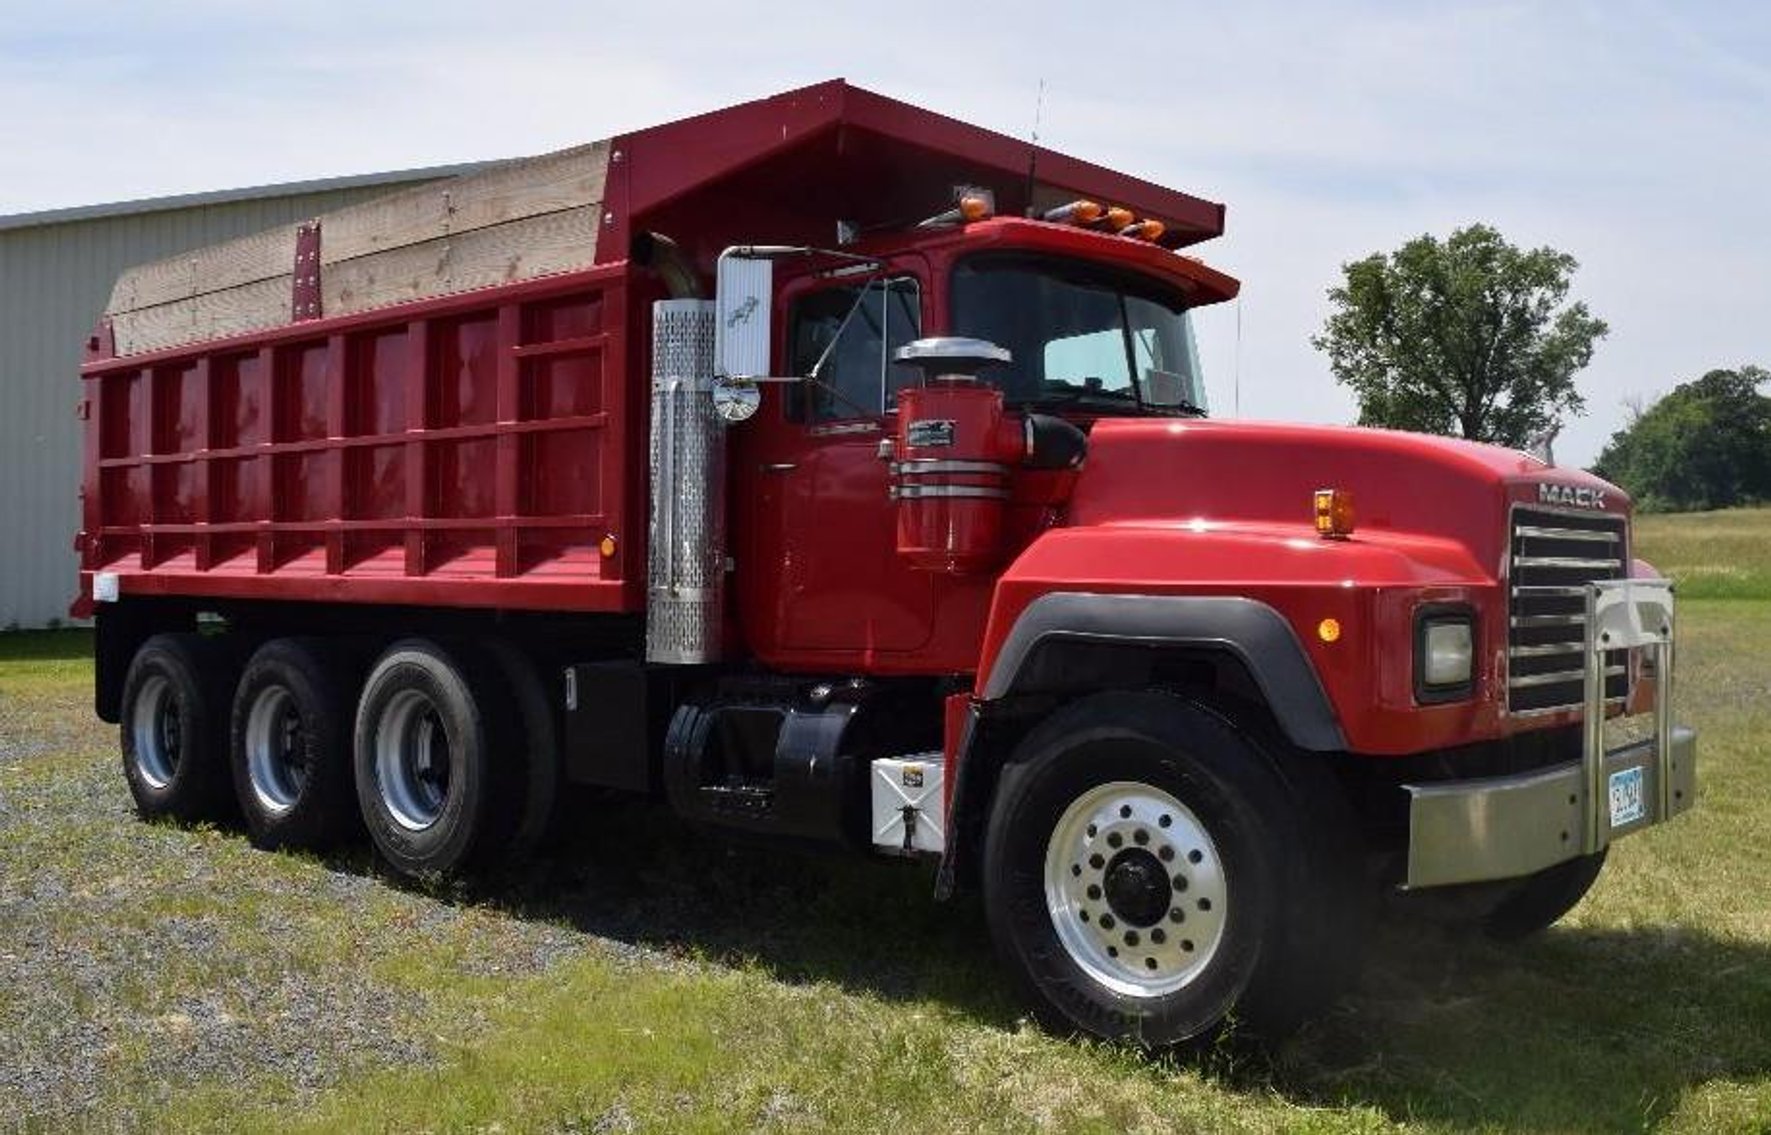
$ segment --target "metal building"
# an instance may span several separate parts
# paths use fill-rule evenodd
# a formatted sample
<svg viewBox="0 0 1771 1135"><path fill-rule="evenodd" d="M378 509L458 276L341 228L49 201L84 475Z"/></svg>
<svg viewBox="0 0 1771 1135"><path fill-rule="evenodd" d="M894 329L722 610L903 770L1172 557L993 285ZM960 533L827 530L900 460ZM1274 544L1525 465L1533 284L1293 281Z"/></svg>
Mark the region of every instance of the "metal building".
<svg viewBox="0 0 1771 1135"><path fill-rule="evenodd" d="M77 561L71 543L78 526L78 487L81 471L81 433L75 415L82 348L124 268L305 218L413 184L451 176L480 167L467 164L145 200L0 217L0 629L39 627L64 619L76 586Z"/></svg>

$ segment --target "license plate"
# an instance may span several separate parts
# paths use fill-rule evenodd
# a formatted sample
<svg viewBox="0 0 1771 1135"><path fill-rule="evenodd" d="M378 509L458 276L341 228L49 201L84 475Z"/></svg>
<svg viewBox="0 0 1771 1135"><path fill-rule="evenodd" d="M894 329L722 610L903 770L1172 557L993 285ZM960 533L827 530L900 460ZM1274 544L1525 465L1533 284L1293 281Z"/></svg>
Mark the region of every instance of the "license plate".
<svg viewBox="0 0 1771 1135"><path fill-rule="evenodd" d="M1644 785L1644 772L1641 765L1611 773L1609 780L1610 826L1616 828L1643 818L1645 814Z"/></svg>

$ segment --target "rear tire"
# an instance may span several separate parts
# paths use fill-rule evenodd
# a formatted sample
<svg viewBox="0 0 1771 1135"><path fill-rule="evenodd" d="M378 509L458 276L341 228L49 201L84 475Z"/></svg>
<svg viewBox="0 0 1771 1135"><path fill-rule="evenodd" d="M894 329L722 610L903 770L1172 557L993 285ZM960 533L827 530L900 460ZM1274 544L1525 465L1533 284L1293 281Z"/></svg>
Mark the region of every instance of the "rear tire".
<svg viewBox="0 0 1771 1135"><path fill-rule="evenodd" d="M1344 840L1315 817L1337 812L1300 799L1270 754L1250 734L1203 706L1157 692L1093 696L1059 711L1027 737L1002 775L984 848L984 900L995 945L1033 996L1043 1018L1058 1029L1157 1047L1211 1039L1233 1022L1258 1036L1283 1035L1338 991L1364 923L1358 909L1336 909L1334 900L1355 892Z"/></svg>
<svg viewBox="0 0 1771 1135"><path fill-rule="evenodd" d="M513 828L504 855L506 863L519 863L529 858L550 837L560 789L561 759L551 703L534 664L517 648L505 642L488 643L488 652L497 665L499 675L514 701L521 728L521 744L510 747L506 755L521 758L521 770L511 770L508 778L517 797Z"/></svg>
<svg viewBox="0 0 1771 1135"><path fill-rule="evenodd" d="M276 639L264 645L250 658L233 700L230 754L235 792L253 844L266 850L287 847L322 849L349 833L355 809L351 762L350 672L343 659L321 641L310 639Z"/></svg>
<svg viewBox="0 0 1771 1135"><path fill-rule="evenodd" d="M397 642L382 655L367 678L356 711L354 743L355 786L361 814L375 846L396 871L419 879L456 875L492 860L502 851L515 814L509 778L493 757L508 741L503 691L486 669L463 650L447 651L433 642L416 639Z"/></svg>
<svg viewBox="0 0 1771 1135"><path fill-rule="evenodd" d="M233 661L228 651L215 641L189 633L152 635L131 659L120 702L120 740L124 773L137 810L145 818L168 817L187 822L224 817L227 813L226 716Z"/></svg>

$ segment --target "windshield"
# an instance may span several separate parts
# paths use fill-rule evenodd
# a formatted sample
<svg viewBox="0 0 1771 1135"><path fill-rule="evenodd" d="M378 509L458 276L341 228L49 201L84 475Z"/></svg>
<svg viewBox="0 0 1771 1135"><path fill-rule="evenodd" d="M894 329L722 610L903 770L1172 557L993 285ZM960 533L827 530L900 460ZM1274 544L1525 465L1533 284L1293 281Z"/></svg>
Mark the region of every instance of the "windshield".
<svg viewBox="0 0 1771 1135"><path fill-rule="evenodd" d="M992 373L1011 405L1073 406L1094 411L1147 410L1203 414L1205 396L1188 312L1157 289L1084 263L987 255L966 260L954 271L952 299L954 334L985 339L1011 350L1013 363Z"/></svg>

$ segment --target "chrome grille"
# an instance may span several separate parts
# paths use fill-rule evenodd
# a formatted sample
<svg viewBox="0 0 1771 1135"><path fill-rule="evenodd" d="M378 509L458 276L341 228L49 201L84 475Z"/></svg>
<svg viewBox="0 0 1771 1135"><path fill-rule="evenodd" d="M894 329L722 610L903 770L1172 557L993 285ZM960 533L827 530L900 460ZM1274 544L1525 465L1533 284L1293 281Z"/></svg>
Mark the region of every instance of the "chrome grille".
<svg viewBox="0 0 1771 1135"><path fill-rule="evenodd" d="M1586 631L1586 584L1591 581L1624 578L1627 574L1627 528L1622 518L1519 509L1514 512L1509 561L1508 709L1516 713L1545 712L1580 707L1584 696L1584 650ZM1622 698L1627 692L1627 651L1612 651L1606 658L1606 698Z"/></svg>

